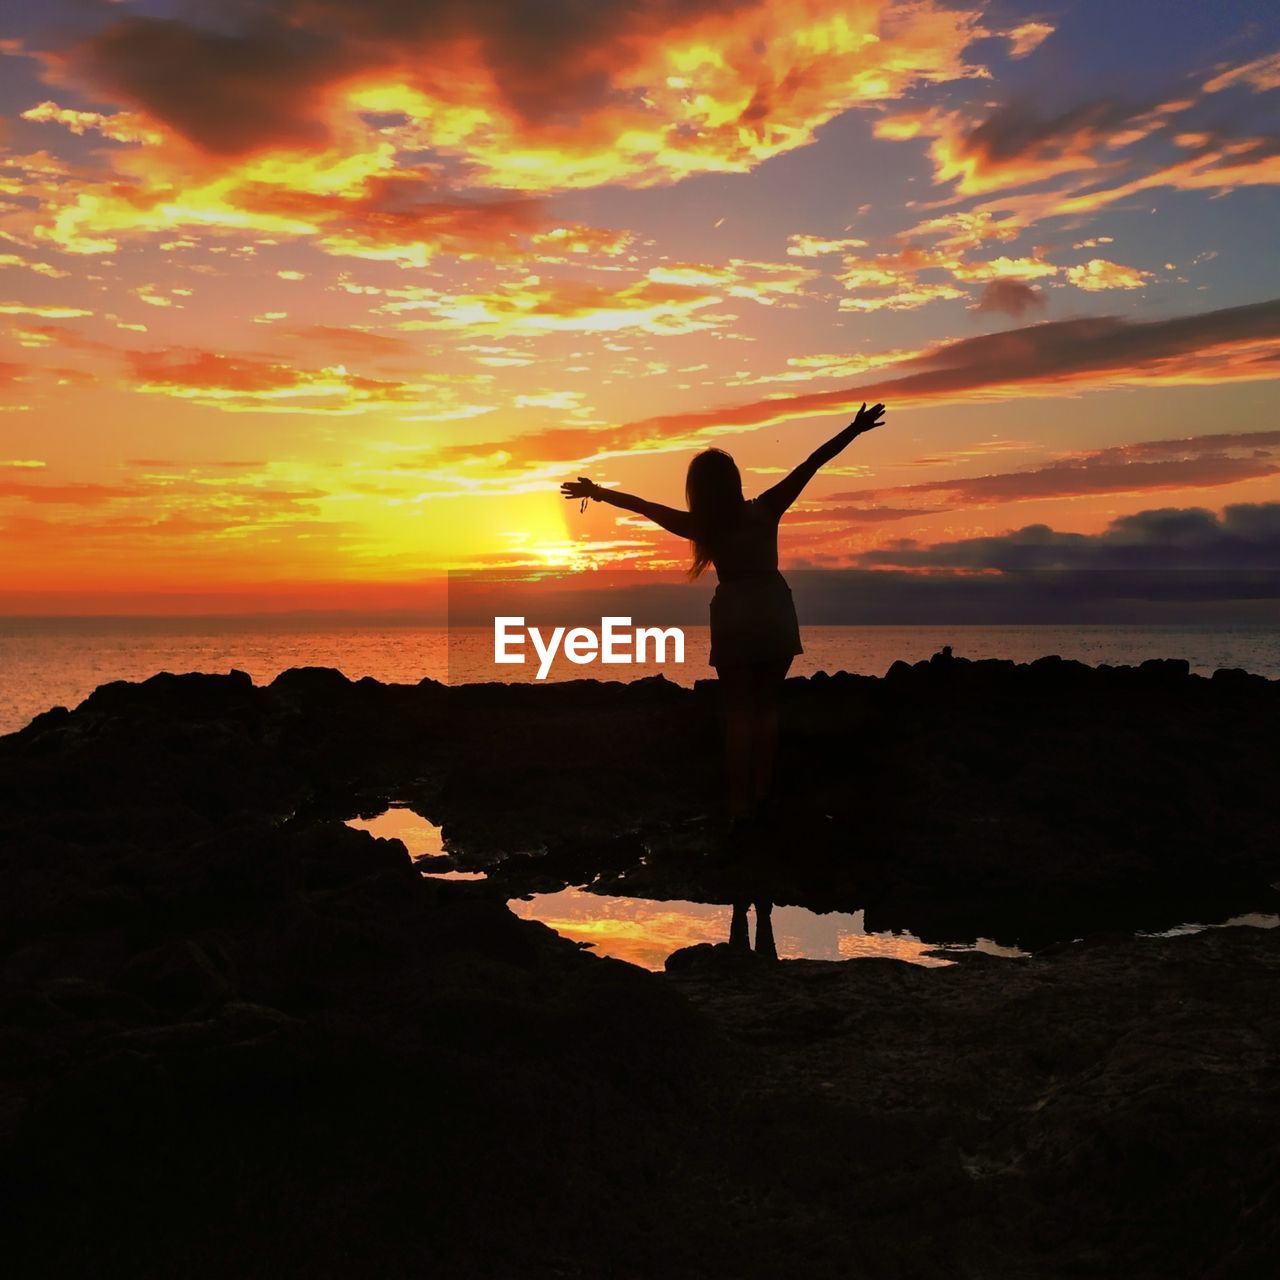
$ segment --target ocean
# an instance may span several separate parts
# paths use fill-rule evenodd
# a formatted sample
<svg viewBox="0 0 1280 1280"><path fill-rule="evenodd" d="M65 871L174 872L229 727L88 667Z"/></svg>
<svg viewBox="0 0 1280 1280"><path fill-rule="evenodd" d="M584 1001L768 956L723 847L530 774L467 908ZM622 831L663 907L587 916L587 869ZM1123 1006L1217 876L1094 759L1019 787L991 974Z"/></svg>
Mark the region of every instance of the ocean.
<svg viewBox="0 0 1280 1280"><path fill-rule="evenodd" d="M52 705L75 706L100 684L113 680L141 680L159 671L248 672L255 682L266 683L286 668L305 665L336 667L353 679L368 675L385 682L415 683L425 677L456 683L492 678L492 632L482 628L456 629L380 620L364 623L288 618L0 618L0 734L15 731ZM805 676L819 671L882 675L895 660L918 661L949 645L958 656L1026 661L1051 653L1088 663L1135 664L1149 658L1186 658L1193 671L1207 675L1221 667L1236 667L1280 679L1280 630L1272 626L1081 626L820 626L803 628L805 653L795 661L791 673ZM667 678L686 684L714 676L707 664L707 628L686 627L686 663L659 668ZM631 680L660 670L654 666L576 667L558 662L549 679L600 677ZM507 669L529 680L532 667Z"/></svg>

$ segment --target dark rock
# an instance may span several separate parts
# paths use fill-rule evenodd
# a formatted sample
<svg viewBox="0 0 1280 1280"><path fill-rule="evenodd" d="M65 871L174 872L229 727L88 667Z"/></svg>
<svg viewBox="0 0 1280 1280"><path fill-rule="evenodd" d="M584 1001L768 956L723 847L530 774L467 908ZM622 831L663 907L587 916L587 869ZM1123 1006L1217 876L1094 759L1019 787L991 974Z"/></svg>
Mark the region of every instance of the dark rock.
<svg viewBox="0 0 1280 1280"><path fill-rule="evenodd" d="M1214 671L1212 679L1215 684L1242 689L1263 689L1270 683L1262 676L1237 668L1228 669L1222 668Z"/></svg>
<svg viewBox="0 0 1280 1280"><path fill-rule="evenodd" d="M1181 663L1098 670L1067 662L970 662L945 654L876 679L845 674L785 682L778 808L739 850L726 850L706 816L720 787L717 690L653 682L511 687L386 686L315 668L286 673L266 689L234 676L171 676L103 687L72 712L50 713L0 743L0 1191L9 1221L4 1264L14 1275L412 1275L651 1276L1209 1275L1224 1280L1267 1274L1276 1246L1280 931L1225 929L1172 939L1131 939L1189 901L1208 907L1277 880L1280 819L1274 801L1280 684L1228 672L1196 681ZM652 895L865 908L867 928L910 928L932 940L1089 938L1019 962L976 958L934 971L890 961L775 962L723 945L677 950L660 976L596 957L506 908L500 888L571 882ZM486 884L433 882L396 842L346 828L340 820L394 795L445 825L457 865L489 870Z"/></svg>
<svg viewBox="0 0 1280 1280"><path fill-rule="evenodd" d="M701 943L678 949L668 956L664 965L666 973L681 975L697 974L704 975L732 974L770 969L776 962L748 949L724 943Z"/></svg>
<svg viewBox="0 0 1280 1280"><path fill-rule="evenodd" d="M1140 664L1138 671L1149 677L1177 680L1188 677L1190 669L1189 662L1181 659L1147 659Z"/></svg>
<svg viewBox="0 0 1280 1280"><path fill-rule="evenodd" d="M116 982L120 990L137 995L156 1009L171 1016L184 1015L214 1009L230 997L234 989L228 961L189 939L181 939L170 942L135 957L118 976Z"/></svg>

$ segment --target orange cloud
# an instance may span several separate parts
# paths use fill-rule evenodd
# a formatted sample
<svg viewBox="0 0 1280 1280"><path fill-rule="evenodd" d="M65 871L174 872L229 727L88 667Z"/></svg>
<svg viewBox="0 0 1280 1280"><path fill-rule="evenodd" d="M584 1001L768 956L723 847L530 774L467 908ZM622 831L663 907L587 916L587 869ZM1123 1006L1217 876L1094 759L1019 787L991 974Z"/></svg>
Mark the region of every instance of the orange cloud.
<svg viewBox="0 0 1280 1280"><path fill-rule="evenodd" d="M901 376L864 381L847 388L771 398L714 409L666 415L606 428L569 427L531 433L507 442L448 447L437 452L441 460L500 456L506 462L569 463L639 451L664 451L695 446L717 436L818 415L844 412L861 401L883 401L889 405L942 403L1002 395L1055 395L1089 386L1206 384L1274 378L1280 354L1280 299L1267 302L1147 322L1104 316L1056 321L942 343L900 364Z"/></svg>
<svg viewBox="0 0 1280 1280"><path fill-rule="evenodd" d="M109 485L97 483L69 483L57 484L0 480L0 498L13 498L40 504L80 506L96 506L121 498L135 497L144 492L142 487L134 485Z"/></svg>
<svg viewBox="0 0 1280 1280"><path fill-rule="evenodd" d="M979 209L1022 229L1048 218L1086 215L1143 192L1164 188L1187 191L1200 190L1219 195L1242 187L1280 185L1280 141L1267 137L1222 139L1206 134L1197 138L1196 153L1110 186L1095 187L1093 177L1060 191L1014 192L987 200Z"/></svg>
<svg viewBox="0 0 1280 1280"><path fill-rule="evenodd" d="M402 338L369 330L335 325L313 324L282 327L285 334L306 344L328 349L335 353L350 356L354 354L376 359L402 356L411 351L410 344Z"/></svg>
<svg viewBox="0 0 1280 1280"><path fill-rule="evenodd" d="M963 47L983 33L977 11L950 10L932 2L849 5L826 0L785 0L769 3L672 0L592 6L549 0L534 9L509 0L414 6L391 0L277 0L258 9L253 25L231 32L131 14L83 42L49 55L58 78L86 82L128 104L207 153L234 157L266 150L320 150L342 133L352 112L381 113L384 126L462 156L486 185L520 189L590 185L602 180L668 180L706 169L744 168L810 139L815 128L856 102L892 99L914 84L975 74L962 58Z"/></svg>
<svg viewBox="0 0 1280 1280"><path fill-rule="evenodd" d="M413 382L371 378L355 374L342 365L309 370L257 355L227 355L188 347L126 352L135 391L166 395L232 411L349 415L360 414L388 404L413 405L421 420L467 417L489 412L492 406L461 401L455 379Z"/></svg>
<svg viewBox="0 0 1280 1280"><path fill-rule="evenodd" d="M884 118L875 125L876 136L896 140L927 138L936 183L953 184L956 194L967 196L1024 186L1072 174L1118 168L1122 163L1117 157L1101 158L1100 153L1124 148L1159 130L1172 112L1189 104L1180 102L1139 109L1117 101L1104 100L1088 103L1044 120L1025 103L1014 103L998 107L977 123L965 112L934 109L902 113Z"/></svg>
<svg viewBox="0 0 1280 1280"><path fill-rule="evenodd" d="M1029 470L922 482L909 485L848 491L830 495L832 502L870 501L924 494L964 506L977 507L1003 503L1118 493L1135 493L1201 487L1215 487L1280 474L1280 431L1262 431L1144 442L1075 454Z"/></svg>
<svg viewBox="0 0 1280 1280"><path fill-rule="evenodd" d="M1054 33L1055 28L1050 24L1040 21L1028 21L1002 33L1010 42L1010 57L1016 59L1027 56L1037 48L1050 36Z"/></svg>
<svg viewBox="0 0 1280 1280"><path fill-rule="evenodd" d="M1275 52L1237 67L1224 69L1204 84L1203 89L1205 93L1216 93L1235 85L1244 84L1257 93L1280 88L1280 52Z"/></svg>
<svg viewBox="0 0 1280 1280"><path fill-rule="evenodd" d="M755 374L745 374L733 380L731 386L745 386L786 382L811 382L817 379L839 378L846 379L860 376L874 369L883 369L893 364L912 360L921 354L917 349L866 353L823 353L787 358L785 370Z"/></svg>
<svg viewBox="0 0 1280 1280"><path fill-rule="evenodd" d="M1189 129L1179 121L1200 100L1195 95L1164 100L1152 106L1135 106L1114 100L1093 101L1044 119L1026 102L1000 105L979 120L967 112L933 108L899 113L882 119L874 128L878 136L891 139L926 138L937 184L951 186L953 199L975 196L989 197L963 213L943 216L915 230L957 223L957 238L967 230L1010 240L1035 223L1048 218L1088 214L1139 193L1162 188L1223 193L1242 187L1280 184L1280 143L1268 136L1232 136L1216 129ZM1274 71L1274 59L1261 59L1209 81L1205 93L1239 81L1264 89ZM1159 146L1133 147L1146 138L1166 145L1163 155ZM1168 147L1192 154L1169 157Z"/></svg>
<svg viewBox="0 0 1280 1280"><path fill-rule="evenodd" d="M487 250L539 235L542 249L607 253L620 233L546 226L537 206L504 200L457 202L458 191L546 193L605 184L655 185L706 172L741 172L813 140L819 127L850 107L896 100L913 86L984 74L964 60L965 46L984 35L977 12L926 0L867 0L854 7L832 0L683 0L586 6L563 0L531 6L512 0L474 0L421 7L385 0L269 0L243 28L228 20L216 28L137 14L119 16L87 39L39 54L51 83L124 106L114 114L44 102L27 110L28 121L106 135L121 145L97 158L101 178L46 183L30 233L71 252L111 253L121 236L201 229L314 239L329 252L421 264L437 251Z"/></svg>

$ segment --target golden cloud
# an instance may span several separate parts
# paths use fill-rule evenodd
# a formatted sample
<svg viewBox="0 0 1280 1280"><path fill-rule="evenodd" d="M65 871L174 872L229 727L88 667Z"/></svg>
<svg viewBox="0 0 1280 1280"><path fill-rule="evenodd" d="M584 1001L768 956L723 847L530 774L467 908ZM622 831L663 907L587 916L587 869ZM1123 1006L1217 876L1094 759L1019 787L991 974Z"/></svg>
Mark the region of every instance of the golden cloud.
<svg viewBox="0 0 1280 1280"><path fill-rule="evenodd" d="M955 284L985 283L998 280L1021 281L1057 275L1060 268L1037 257L1012 258L1004 255L982 261L968 258L965 247L951 247L945 242L930 246L910 242L897 249L865 257L852 254L845 257L836 278L852 296L840 300L840 310L864 312L913 309L932 301L964 297L966 293ZM949 276L948 281L921 276Z"/></svg>
<svg viewBox="0 0 1280 1280"><path fill-rule="evenodd" d="M140 116L130 113L107 114L63 108L51 101L44 101L36 106L23 111L20 118L31 122L60 124L79 137L94 132L112 141L158 145L166 139L161 131L147 126Z"/></svg>
<svg viewBox="0 0 1280 1280"><path fill-rule="evenodd" d="M1065 274L1072 284L1085 291L1101 291L1113 289L1130 290L1144 287L1151 278L1151 273L1102 259L1094 258L1083 264L1067 268Z"/></svg>
<svg viewBox="0 0 1280 1280"><path fill-rule="evenodd" d="M722 265L667 264L656 266L624 284L603 284L530 275L486 292L455 293L418 287L389 291L394 297L377 308L382 313L418 317L400 321L401 329L467 329L496 334L533 334L553 332L614 333L633 330L666 336L719 328L735 317L709 310L735 298L766 306L792 305L802 286L818 274L810 268L789 264L766 264L734 259Z"/></svg>
<svg viewBox="0 0 1280 1280"><path fill-rule="evenodd" d="M850 107L896 100L913 86L984 74L963 59L967 44L985 35L977 9L953 9L931 0L865 0L853 6L836 0L680 0L583 6L555 0L533 7L506 0L445 4L382 0L272 0L247 28L124 14L79 43L40 53L49 81L125 108L111 114L43 102L25 112L26 120L105 136L120 145L96 159L102 178L44 185L32 232L69 252L111 253L121 236L200 229L314 239L329 252L421 264L439 251L561 247L568 253L608 252L620 234L546 225L539 204L457 199L457 190L541 194L606 184L648 186L707 172L744 172L773 156L810 143L819 127Z"/></svg>
<svg viewBox="0 0 1280 1280"><path fill-rule="evenodd" d="M52 304L41 304L7 301L0 303L0 315L28 316L46 319L61 319L85 317L94 314L90 310L78 307Z"/></svg>

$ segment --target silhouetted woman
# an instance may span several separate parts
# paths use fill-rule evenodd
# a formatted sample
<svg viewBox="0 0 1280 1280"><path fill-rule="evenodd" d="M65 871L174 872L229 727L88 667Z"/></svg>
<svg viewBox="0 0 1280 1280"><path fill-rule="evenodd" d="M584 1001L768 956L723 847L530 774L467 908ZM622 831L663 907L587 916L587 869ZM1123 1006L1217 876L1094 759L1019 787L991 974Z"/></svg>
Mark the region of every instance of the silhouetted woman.
<svg viewBox="0 0 1280 1280"><path fill-rule="evenodd" d="M729 454L714 447L697 454L689 464L686 481L687 510L679 510L597 485L585 476L560 486L564 498L602 501L643 516L694 545L690 578L696 578L711 564L719 581L710 606L711 664L715 669L724 694L730 819L741 820L753 815L768 792L776 747L778 693L794 657L803 651L791 591L778 569L778 523L816 472L859 435L883 423L884 405L862 405L853 422L811 454L784 479L754 499L744 499L739 469Z"/></svg>

